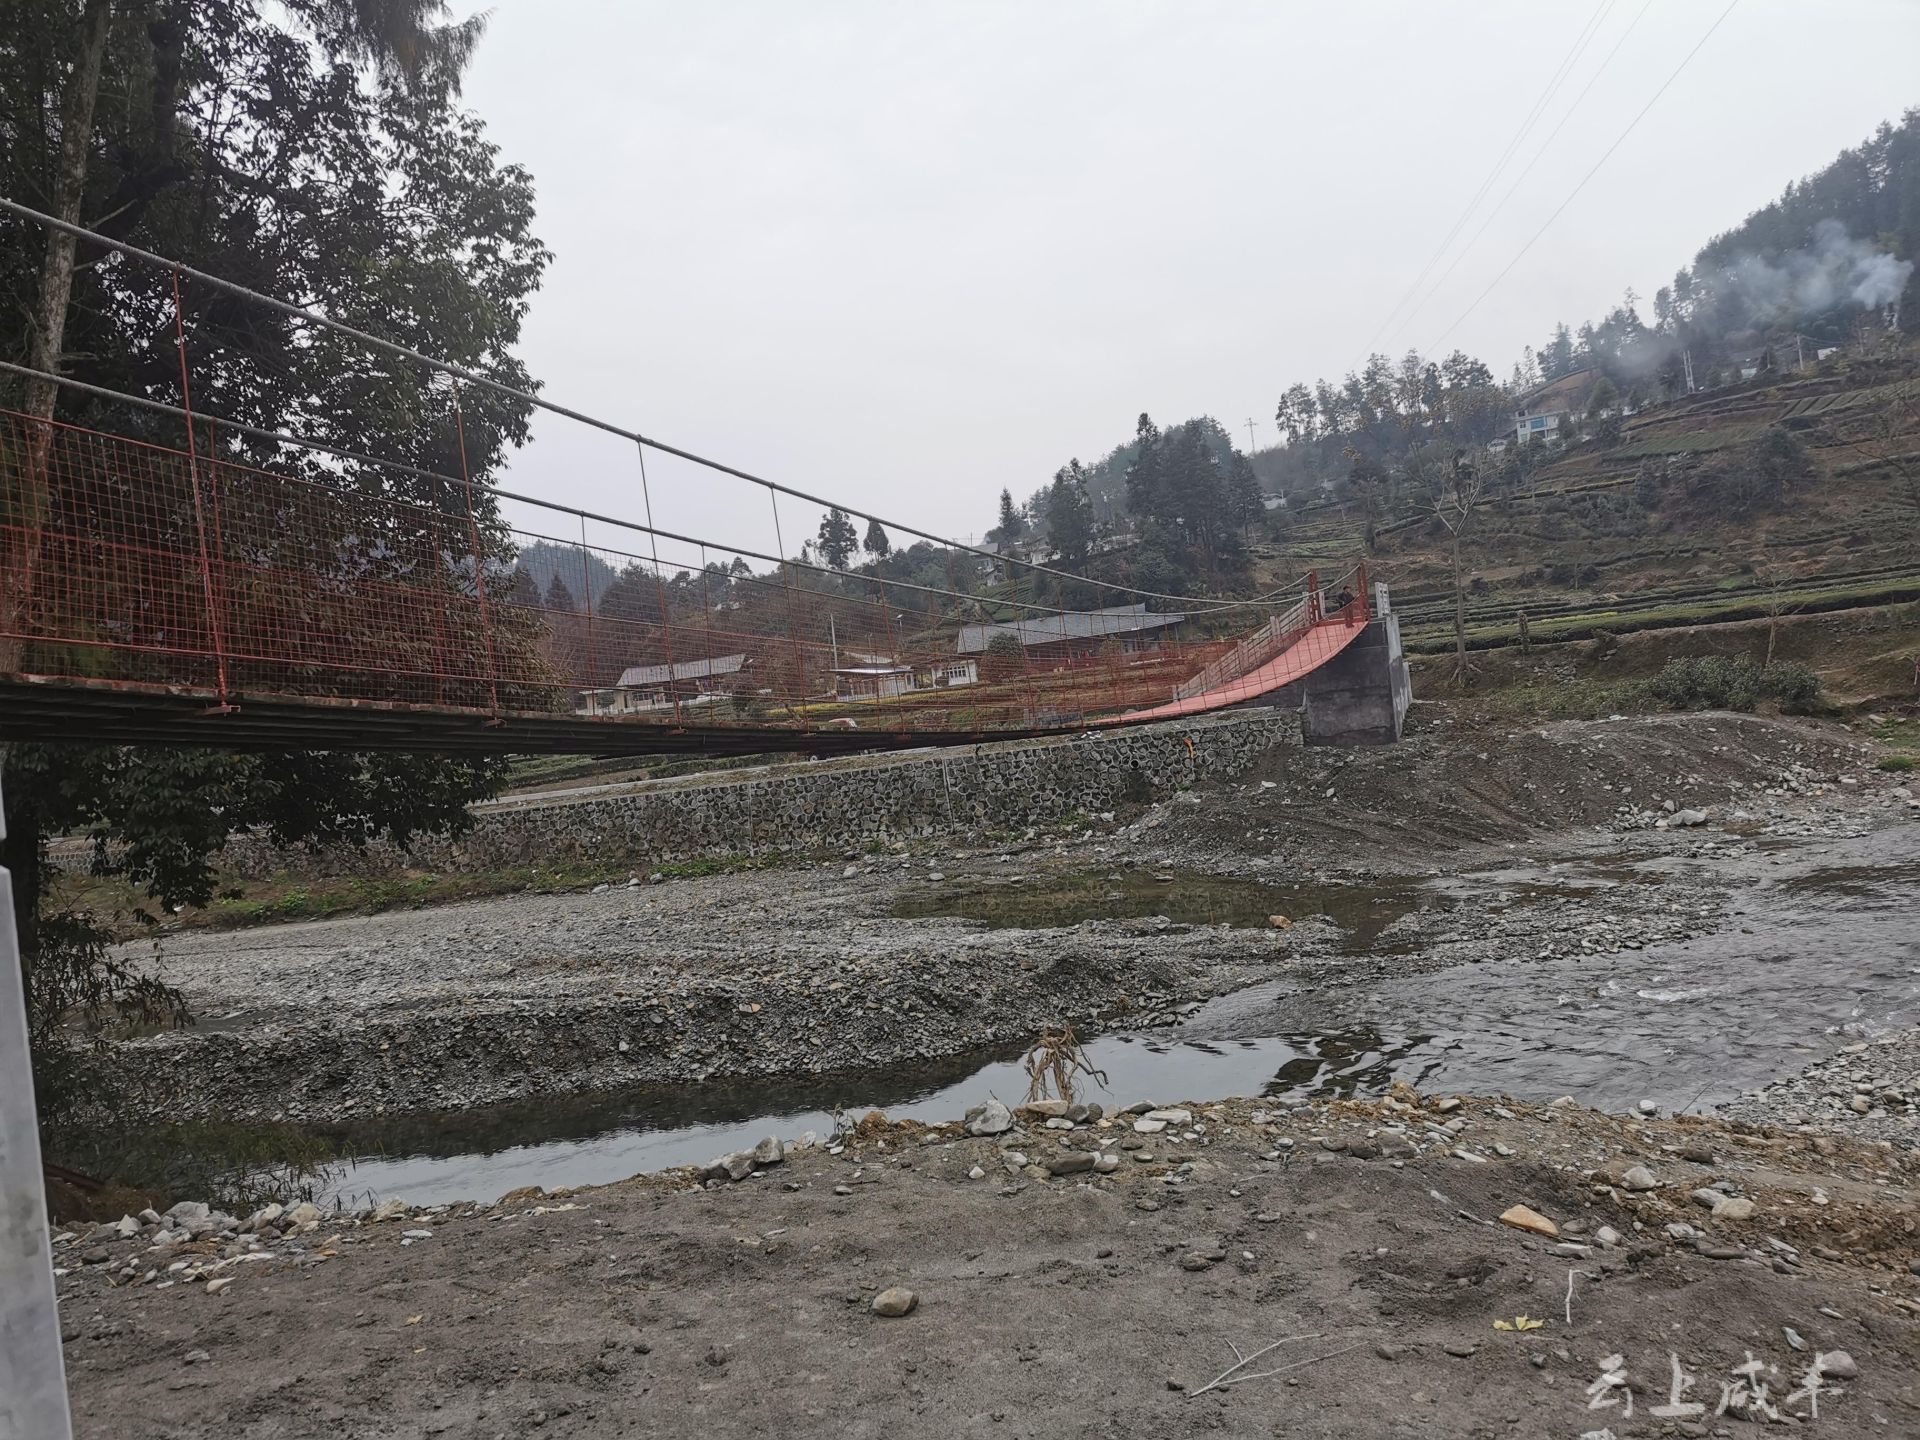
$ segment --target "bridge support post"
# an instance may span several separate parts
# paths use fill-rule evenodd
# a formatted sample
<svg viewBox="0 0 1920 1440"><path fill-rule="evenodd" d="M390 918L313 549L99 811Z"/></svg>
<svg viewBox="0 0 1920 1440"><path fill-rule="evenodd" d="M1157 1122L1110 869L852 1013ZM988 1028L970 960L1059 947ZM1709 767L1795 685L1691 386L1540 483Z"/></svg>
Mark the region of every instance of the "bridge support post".
<svg viewBox="0 0 1920 1440"><path fill-rule="evenodd" d="M28 1039L24 989L15 926L10 872L0 867L0 1440L71 1440L71 1426L61 1344ZM4 810L0 807L0 836L4 835Z"/></svg>
<svg viewBox="0 0 1920 1440"><path fill-rule="evenodd" d="M1377 582L1373 588L1371 617L1362 633L1342 652L1303 680L1302 729L1307 744L1359 745L1392 743L1400 738L1411 695L1409 671L1402 649L1397 617L1391 610L1387 586Z"/></svg>

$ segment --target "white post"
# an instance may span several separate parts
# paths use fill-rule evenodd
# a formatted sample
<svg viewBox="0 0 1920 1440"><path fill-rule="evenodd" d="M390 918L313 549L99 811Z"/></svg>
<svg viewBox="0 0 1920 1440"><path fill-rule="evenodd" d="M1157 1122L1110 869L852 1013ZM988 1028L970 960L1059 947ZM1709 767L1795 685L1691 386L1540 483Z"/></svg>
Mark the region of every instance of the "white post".
<svg viewBox="0 0 1920 1440"><path fill-rule="evenodd" d="M10 874L0 867L0 1440L70 1440L71 1434L29 1052L23 982L17 946ZM0 836L4 836L4 812L0 810Z"/></svg>

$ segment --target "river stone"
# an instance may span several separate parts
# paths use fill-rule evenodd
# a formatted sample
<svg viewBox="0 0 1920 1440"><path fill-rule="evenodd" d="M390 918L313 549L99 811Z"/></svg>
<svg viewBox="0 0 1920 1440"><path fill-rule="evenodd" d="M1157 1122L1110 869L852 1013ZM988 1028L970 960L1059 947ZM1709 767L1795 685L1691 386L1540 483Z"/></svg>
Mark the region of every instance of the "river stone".
<svg viewBox="0 0 1920 1440"><path fill-rule="evenodd" d="M1192 1112L1183 1108L1148 1110L1142 1118L1148 1121L1158 1121L1165 1125L1171 1125L1183 1127L1190 1125L1193 1120Z"/></svg>
<svg viewBox="0 0 1920 1440"><path fill-rule="evenodd" d="M323 1212L311 1202L301 1202L287 1212L285 1219L288 1227L316 1223L322 1218Z"/></svg>
<svg viewBox="0 0 1920 1440"><path fill-rule="evenodd" d="M1734 1221L1747 1220L1756 1212L1753 1200L1743 1197L1724 1197L1713 1206L1712 1215L1714 1219Z"/></svg>
<svg viewBox="0 0 1920 1440"><path fill-rule="evenodd" d="M893 1318L905 1316L917 1306L917 1293L904 1287L890 1287L876 1295L870 1306L871 1312L878 1316Z"/></svg>
<svg viewBox="0 0 1920 1440"><path fill-rule="evenodd" d="M996 1098L989 1098L986 1102L966 1112L966 1132L975 1136L990 1136L1004 1133L1012 1128L1013 1116L1006 1106Z"/></svg>
<svg viewBox="0 0 1920 1440"><path fill-rule="evenodd" d="M758 1142L751 1152L754 1164L765 1166L782 1163L785 1157L784 1145L777 1137L769 1136Z"/></svg>
<svg viewBox="0 0 1920 1440"><path fill-rule="evenodd" d="M1118 1155L1110 1153L1102 1153L1096 1157L1094 1167L1095 1171L1101 1173L1110 1173L1118 1169L1120 1165L1120 1159Z"/></svg>
<svg viewBox="0 0 1920 1440"><path fill-rule="evenodd" d="M270 1203L253 1212L245 1222L243 1228L249 1231L256 1232L270 1225L276 1224L286 1213L284 1207L277 1203Z"/></svg>
<svg viewBox="0 0 1920 1440"><path fill-rule="evenodd" d="M1070 1107L1066 1100L1031 1100L1017 1108L1022 1119L1047 1119L1067 1116Z"/></svg>
<svg viewBox="0 0 1920 1440"><path fill-rule="evenodd" d="M1628 1169L1621 1177L1620 1184L1629 1191L1645 1191L1657 1188L1659 1182L1649 1169L1643 1166L1636 1165Z"/></svg>
<svg viewBox="0 0 1920 1440"><path fill-rule="evenodd" d="M185 1231L190 1235L196 1237L212 1228L212 1223L210 1207L202 1202L183 1201L174 1205L164 1214L172 1229Z"/></svg>
<svg viewBox="0 0 1920 1440"><path fill-rule="evenodd" d="M1516 1204L1498 1216L1502 1223L1550 1238L1559 1236L1559 1228L1552 1220L1524 1205Z"/></svg>
<svg viewBox="0 0 1920 1440"><path fill-rule="evenodd" d="M1823 1375L1839 1379L1856 1379L1859 1373L1857 1364L1852 1356L1843 1349L1819 1353L1816 1359L1816 1364Z"/></svg>
<svg viewBox="0 0 1920 1440"><path fill-rule="evenodd" d="M1091 1171L1095 1168L1096 1158L1092 1153L1081 1151L1067 1151L1048 1157L1044 1166L1055 1176L1083 1173Z"/></svg>
<svg viewBox="0 0 1920 1440"><path fill-rule="evenodd" d="M1135 1119L1132 1126L1136 1132L1144 1134L1153 1134L1162 1132L1167 1129L1167 1124L1164 1120L1143 1117Z"/></svg>
<svg viewBox="0 0 1920 1440"><path fill-rule="evenodd" d="M409 1206L405 1200L397 1197L383 1201L373 1209L369 1218L375 1222L383 1222L402 1217L407 1213Z"/></svg>

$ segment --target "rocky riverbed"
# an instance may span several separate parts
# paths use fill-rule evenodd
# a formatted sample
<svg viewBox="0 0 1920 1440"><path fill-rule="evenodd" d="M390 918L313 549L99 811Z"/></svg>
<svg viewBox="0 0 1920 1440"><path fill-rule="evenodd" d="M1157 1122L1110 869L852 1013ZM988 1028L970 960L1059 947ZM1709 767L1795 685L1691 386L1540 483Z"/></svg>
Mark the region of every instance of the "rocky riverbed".
<svg viewBox="0 0 1920 1440"><path fill-rule="evenodd" d="M1277 750L1241 781L1182 792L1136 813L971 845L861 853L778 871L604 887L592 894L526 896L244 932L168 934L144 961L186 993L200 1023L119 1047L118 1123L284 1120L327 1124L663 1086L901 1074L1019 1046L1054 1021L1093 1031L1178 1026L1209 998L1269 983L1295 995L1285 1032L1328 1030L1378 983L1481 962L1541 964L1671 948L1725 929L1732 900L1798 846L1855 840L1920 814L1908 790L1871 768L1872 752L1842 729L1741 717L1644 718L1462 736L1441 717L1401 746L1375 751Z"/></svg>

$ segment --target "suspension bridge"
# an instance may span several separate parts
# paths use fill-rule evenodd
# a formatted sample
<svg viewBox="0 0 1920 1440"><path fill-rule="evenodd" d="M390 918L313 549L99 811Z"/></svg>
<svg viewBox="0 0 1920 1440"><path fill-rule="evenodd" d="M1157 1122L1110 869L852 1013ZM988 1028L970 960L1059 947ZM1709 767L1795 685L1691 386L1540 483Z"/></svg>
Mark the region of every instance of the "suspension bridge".
<svg viewBox="0 0 1920 1440"><path fill-rule="evenodd" d="M0 207L159 269L171 283L178 396L128 395L7 362L0 369L124 417L112 431L0 410L0 739L258 748L335 748L508 753L843 753L1077 732L1197 714L1257 700L1306 681L1365 635L1380 603L1361 567L1249 599L1190 599L1069 574L1037 560L993 553L780 484L550 402L298 307L0 199ZM392 461L390 437L362 436L359 450L194 410L194 351L181 300L183 286L205 286L427 369L448 397L444 423L457 470ZM669 455L765 490L781 535L781 498L832 509L926 541L945 562L944 584L890 575L884 564L853 570L654 526L647 454ZM493 392L628 439L639 449L642 517L609 515L481 483L468 473L462 395ZM1098 601L1071 609L1060 600L1062 585Z"/></svg>

